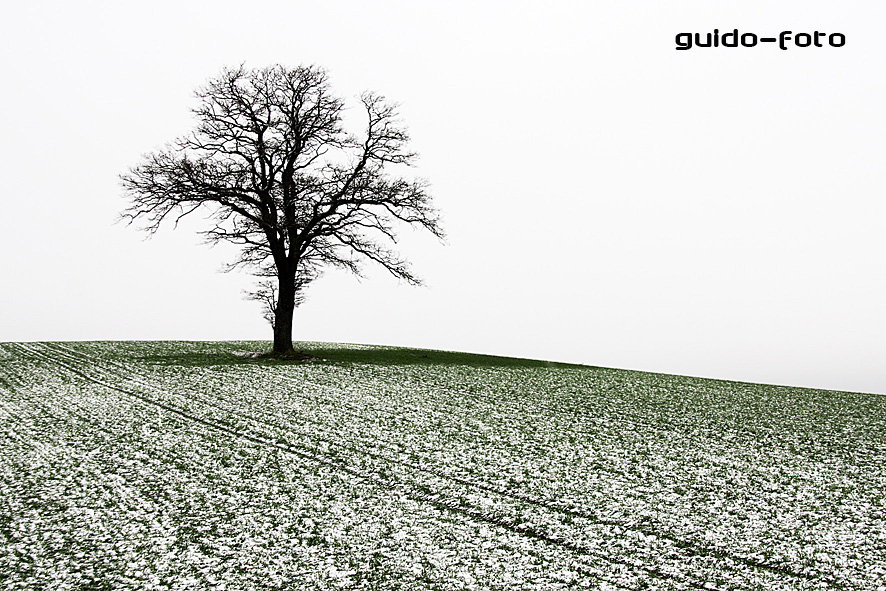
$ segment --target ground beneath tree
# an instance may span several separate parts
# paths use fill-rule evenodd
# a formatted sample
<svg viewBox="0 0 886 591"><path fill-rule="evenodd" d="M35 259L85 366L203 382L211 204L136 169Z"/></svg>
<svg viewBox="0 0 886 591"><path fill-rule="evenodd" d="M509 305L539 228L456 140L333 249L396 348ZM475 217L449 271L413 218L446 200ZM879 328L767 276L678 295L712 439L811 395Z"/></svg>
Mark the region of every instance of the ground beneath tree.
<svg viewBox="0 0 886 591"><path fill-rule="evenodd" d="M239 357L266 360L293 361L301 362L322 360L322 358L300 351L293 350L286 352L279 353L273 352L258 352L236 351L232 353Z"/></svg>
<svg viewBox="0 0 886 591"><path fill-rule="evenodd" d="M886 397L723 381L459 353L364 345L297 342L302 355L319 357L308 364L263 357L269 341L224 342L0 343L0 589L219 589L341 589L475 591L578 589L681 591L689 589L808 591L886 591L886 523L883 488L886 477Z"/></svg>

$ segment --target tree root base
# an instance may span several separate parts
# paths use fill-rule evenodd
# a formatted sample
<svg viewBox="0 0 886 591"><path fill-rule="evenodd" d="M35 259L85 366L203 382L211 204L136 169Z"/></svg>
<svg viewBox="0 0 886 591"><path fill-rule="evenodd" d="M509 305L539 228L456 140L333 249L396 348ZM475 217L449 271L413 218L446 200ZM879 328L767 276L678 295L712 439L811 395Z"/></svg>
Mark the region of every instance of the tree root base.
<svg viewBox="0 0 886 591"><path fill-rule="evenodd" d="M270 359L288 361L304 361L317 360L319 358L301 351L290 350L283 352L276 352L272 351L267 353L260 354L257 358L262 359Z"/></svg>
<svg viewBox="0 0 886 591"><path fill-rule="evenodd" d="M239 351L234 353L236 356L249 359L262 360L303 362L317 360L321 360L321 358L311 355L302 351L291 350L284 352L241 352Z"/></svg>

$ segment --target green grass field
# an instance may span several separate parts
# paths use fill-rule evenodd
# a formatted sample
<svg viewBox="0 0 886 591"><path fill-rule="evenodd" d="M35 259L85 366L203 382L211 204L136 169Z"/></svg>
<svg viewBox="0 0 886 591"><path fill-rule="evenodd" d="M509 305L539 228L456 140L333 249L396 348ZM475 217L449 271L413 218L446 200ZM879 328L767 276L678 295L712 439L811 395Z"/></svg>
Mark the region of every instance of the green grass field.
<svg viewBox="0 0 886 591"><path fill-rule="evenodd" d="M269 347L257 342L94 342L86 343L0 343L0 589L745 589L886 589L886 397L731 382L496 357L399 348L301 343L312 359L298 363L245 356Z"/></svg>

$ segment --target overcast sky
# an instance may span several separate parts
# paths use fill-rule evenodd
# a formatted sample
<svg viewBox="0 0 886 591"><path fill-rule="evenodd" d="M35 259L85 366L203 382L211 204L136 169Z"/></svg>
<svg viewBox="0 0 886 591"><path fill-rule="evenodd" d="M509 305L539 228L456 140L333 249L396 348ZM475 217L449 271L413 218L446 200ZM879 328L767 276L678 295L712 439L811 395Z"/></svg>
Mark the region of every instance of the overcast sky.
<svg viewBox="0 0 886 591"><path fill-rule="evenodd" d="M177 2L18 2L6 7L0 33L3 91L0 95L0 285L0 340L270 339L258 305L242 298L253 281L248 275L218 273L234 251L200 244L200 218L162 231L152 239L114 220L124 204L117 176L148 153L192 129L193 91L227 65L316 64L328 69L333 87L355 107L359 92L373 89L398 102L420 157L415 173L429 180L448 235L447 243L407 230L400 245L428 286L411 288L376 270L361 281L333 271L310 287L307 302L296 311L295 339L384 344L470 351L746 381L886 393L886 208L883 189L886 179L885 3L812 1L719 3L707 0L659 2L397 2L389 1ZM675 34L717 29L775 37L781 30L843 32L845 47L675 49Z"/></svg>

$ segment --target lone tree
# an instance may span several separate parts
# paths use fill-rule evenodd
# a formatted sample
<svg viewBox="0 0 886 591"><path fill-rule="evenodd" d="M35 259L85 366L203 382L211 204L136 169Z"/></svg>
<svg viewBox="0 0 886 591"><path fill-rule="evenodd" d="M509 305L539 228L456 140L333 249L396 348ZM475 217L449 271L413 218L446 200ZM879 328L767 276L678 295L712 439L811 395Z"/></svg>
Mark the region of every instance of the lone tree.
<svg viewBox="0 0 886 591"><path fill-rule="evenodd" d="M407 149L408 135L398 119L396 109L381 96L367 91L360 97L366 116L365 132L359 137L347 133L342 127L343 100L331 93L326 72L314 66L288 69L279 65L262 69L228 68L196 93L201 104L194 111L198 123L192 133L147 156L120 179L130 204L121 216L131 222L143 219L147 231L154 233L165 219L179 219L198 210L208 211L212 226L203 233L209 242L227 241L243 246L230 268L247 267L262 279L252 297L263 302L274 333L274 354L292 353L293 312L303 296L303 290L325 266L342 267L359 275L362 261L375 262L409 284L420 284L406 261L384 244L396 243L395 226L401 223L422 227L441 238L442 231L424 181L397 176L392 170L411 164L417 155Z"/></svg>

